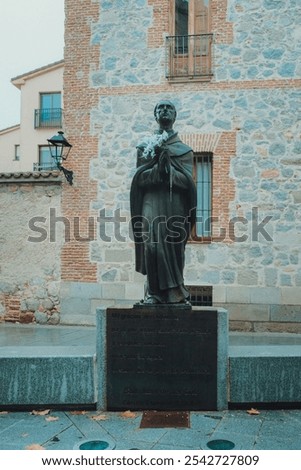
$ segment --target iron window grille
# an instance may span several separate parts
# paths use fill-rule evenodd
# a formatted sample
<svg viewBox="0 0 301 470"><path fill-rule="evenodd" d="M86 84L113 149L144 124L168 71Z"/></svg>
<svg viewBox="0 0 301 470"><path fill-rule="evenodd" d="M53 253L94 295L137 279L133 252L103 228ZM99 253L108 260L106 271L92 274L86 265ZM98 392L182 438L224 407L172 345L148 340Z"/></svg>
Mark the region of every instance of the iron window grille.
<svg viewBox="0 0 301 470"><path fill-rule="evenodd" d="M187 288L190 294L190 301L192 306L212 306L213 303L212 286L187 286Z"/></svg>
<svg viewBox="0 0 301 470"><path fill-rule="evenodd" d="M165 49L166 53L166 79L180 79L187 78L191 79L195 78L202 79L209 79L212 75L212 48L213 34L200 34L196 35L170 36L166 37L166 45Z"/></svg>

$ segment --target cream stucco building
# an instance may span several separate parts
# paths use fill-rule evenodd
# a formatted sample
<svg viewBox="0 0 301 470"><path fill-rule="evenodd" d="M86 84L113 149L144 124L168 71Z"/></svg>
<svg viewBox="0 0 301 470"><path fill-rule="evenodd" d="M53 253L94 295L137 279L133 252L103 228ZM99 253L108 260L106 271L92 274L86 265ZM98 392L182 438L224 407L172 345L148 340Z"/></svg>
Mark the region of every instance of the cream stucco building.
<svg viewBox="0 0 301 470"><path fill-rule="evenodd" d="M47 143L47 139L58 131L62 129L63 121L63 78L64 62L62 60L23 74L16 77L11 80L13 85L20 89L21 93L21 103L20 124L4 129L0 130L0 172L10 173L21 172L32 172L33 170L50 169L53 164L50 157Z"/></svg>

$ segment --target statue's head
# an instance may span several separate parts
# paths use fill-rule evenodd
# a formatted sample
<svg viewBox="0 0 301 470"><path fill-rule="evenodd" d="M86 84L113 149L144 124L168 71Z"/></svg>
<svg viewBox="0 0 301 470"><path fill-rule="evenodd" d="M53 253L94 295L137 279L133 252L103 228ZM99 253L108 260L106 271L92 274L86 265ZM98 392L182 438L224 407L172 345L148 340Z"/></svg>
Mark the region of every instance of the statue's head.
<svg viewBox="0 0 301 470"><path fill-rule="evenodd" d="M176 114L176 109L172 102L168 100L160 100L156 105L154 109L154 115L156 120L160 126L160 127L165 128L172 128L173 123L175 122L177 113Z"/></svg>

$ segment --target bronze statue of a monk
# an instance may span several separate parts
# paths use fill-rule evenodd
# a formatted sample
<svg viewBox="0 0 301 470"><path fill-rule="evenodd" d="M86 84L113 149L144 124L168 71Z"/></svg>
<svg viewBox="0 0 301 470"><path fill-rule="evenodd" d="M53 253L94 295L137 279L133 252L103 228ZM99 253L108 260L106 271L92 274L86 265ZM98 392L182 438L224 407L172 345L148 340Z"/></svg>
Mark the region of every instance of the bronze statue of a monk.
<svg viewBox="0 0 301 470"><path fill-rule="evenodd" d="M136 264L136 271L147 275L147 290L143 304L179 304L188 302L189 294L184 285L183 275L185 246L195 221L196 195L195 184L192 177L193 159L192 149L182 142L172 127L176 118L176 109L170 101L165 100L159 102L156 106L154 112L159 128L156 134L147 141L137 145L137 170L131 185L131 219L135 244Z"/></svg>

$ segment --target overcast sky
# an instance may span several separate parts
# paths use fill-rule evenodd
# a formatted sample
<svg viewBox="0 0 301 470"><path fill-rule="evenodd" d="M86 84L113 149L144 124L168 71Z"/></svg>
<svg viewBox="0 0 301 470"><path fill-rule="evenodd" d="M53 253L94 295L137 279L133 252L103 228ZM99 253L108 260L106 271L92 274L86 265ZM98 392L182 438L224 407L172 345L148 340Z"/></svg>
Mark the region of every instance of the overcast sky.
<svg viewBox="0 0 301 470"><path fill-rule="evenodd" d="M64 0L0 0L0 130L19 123L20 119L20 91L10 83L11 78L59 60L63 59L64 37Z"/></svg>

